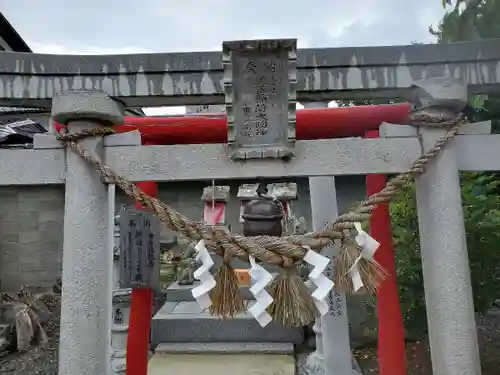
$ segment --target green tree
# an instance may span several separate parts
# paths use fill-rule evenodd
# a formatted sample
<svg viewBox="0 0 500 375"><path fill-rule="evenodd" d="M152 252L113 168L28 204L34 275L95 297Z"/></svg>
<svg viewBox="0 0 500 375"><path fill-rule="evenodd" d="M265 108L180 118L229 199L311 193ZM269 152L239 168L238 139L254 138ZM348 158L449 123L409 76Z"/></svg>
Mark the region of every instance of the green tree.
<svg viewBox="0 0 500 375"><path fill-rule="evenodd" d="M500 297L500 253L497 249L500 242L500 197L497 192L500 182L495 176L481 173L465 173L461 177L462 194L465 224L475 308L477 313L482 313L488 310ZM419 237L418 230L418 220L414 194L414 185L406 187L390 206L393 229L394 243L396 250L396 265L402 309L406 330L414 336L419 337L425 334L427 329Z"/></svg>
<svg viewBox="0 0 500 375"><path fill-rule="evenodd" d="M500 0L444 0L443 4L448 10L437 27L430 27L430 33L436 37L438 43L469 41L485 39L500 38L500 23L498 21L500 14ZM490 95L482 95L471 98L475 106L476 112L474 118L475 121L491 120L493 129L496 133L500 132L500 94L494 94Z"/></svg>

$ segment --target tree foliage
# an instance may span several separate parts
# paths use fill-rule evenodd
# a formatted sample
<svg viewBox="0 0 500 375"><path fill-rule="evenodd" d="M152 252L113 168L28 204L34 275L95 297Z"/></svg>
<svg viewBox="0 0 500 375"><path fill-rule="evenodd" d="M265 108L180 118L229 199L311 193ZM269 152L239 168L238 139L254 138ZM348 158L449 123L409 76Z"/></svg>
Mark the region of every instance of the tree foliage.
<svg viewBox="0 0 500 375"><path fill-rule="evenodd" d="M438 43L468 41L497 38L500 38L500 22L498 22L500 15L500 0L459 0L453 1L449 0L444 5L448 6L448 10L437 27L430 27L429 32L436 37ZM475 121L491 120L494 133L500 133L500 94L475 96L472 100L475 105L476 111L474 118Z"/></svg>
<svg viewBox="0 0 500 375"><path fill-rule="evenodd" d="M464 219L470 266L475 308L478 313L482 313L488 310L500 296L500 251L496 250L500 239L500 197L496 192L500 184L495 176L478 173L464 173L461 179ZM427 327L420 246L418 228L418 219L414 194L414 185L409 185L390 206L393 227L394 243L396 250L396 265L402 310L406 329L413 335L420 336L427 332Z"/></svg>

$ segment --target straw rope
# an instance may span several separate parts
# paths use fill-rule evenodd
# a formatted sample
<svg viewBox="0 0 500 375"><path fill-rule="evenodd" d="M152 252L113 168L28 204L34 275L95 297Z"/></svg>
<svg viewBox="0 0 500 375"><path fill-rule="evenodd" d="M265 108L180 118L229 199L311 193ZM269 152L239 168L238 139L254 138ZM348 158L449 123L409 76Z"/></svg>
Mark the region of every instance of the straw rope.
<svg viewBox="0 0 500 375"><path fill-rule="evenodd" d="M272 315L284 324L291 325L304 325L313 319L316 311L309 306L313 306L311 295L305 295L307 289L300 285L294 269L296 264L302 260L307 251L305 246L317 251L337 240L341 241L344 249L335 261L337 287L348 291L350 284L346 275L353 263L355 256L363 250L352 243L355 235L354 223L369 220L372 212L380 204L388 203L407 182L424 173L426 166L432 161L457 133L460 125L464 122L462 114L451 121L445 121L441 118L427 115L420 115L412 117L412 124L417 126L436 127L448 129L447 133L427 152L417 159L408 171L401 173L389 181L384 189L362 202L352 211L339 216L322 230L300 235L281 237L259 236L247 237L219 228L206 225L202 222L189 219L156 198L149 196L134 184L127 181L113 171L98 158L87 153L78 142L84 138L113 134L114 130L105 127L85 130L75 133L58 134L58 138L101 173L105 180L116 185L131 197L160 218L168 228L194 241L204 240L207 248L224 258L235 257L247 262L250 255L265 263L281 266L284 270L279 286L274 288L281 295L274 295L275 303L270 309ZM368 290L373 290L384 277L384 271L376 262L362 259L359 263L362 278ZM222 315L233 315L220 306L230 304L224 299L213 310ZM297 299L289 298L293 295L304 302L303 314L297 313ZM235 284L231 281L232 289L224 295L235 295ZM233 312L239 308L229 307ZM222 274L230 276L227 270ZM212 296L213 301L220 298ZM286 289L287 296L282 295Z"/></svg>

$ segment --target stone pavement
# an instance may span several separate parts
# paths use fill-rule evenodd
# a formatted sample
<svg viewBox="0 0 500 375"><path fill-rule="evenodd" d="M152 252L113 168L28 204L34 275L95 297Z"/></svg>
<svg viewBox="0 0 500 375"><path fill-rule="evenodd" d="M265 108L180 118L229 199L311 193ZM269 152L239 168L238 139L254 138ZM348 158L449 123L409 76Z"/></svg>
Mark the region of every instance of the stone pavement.
<svg viewBox="0 0 500 375"><path fill-rule="evenodd" d="M149 363L148 370L148 375L217 375L226 374L249 375L295 375L295 360L294 355L272 354L207 354L203 355L197 354L155 354Z"/></svg>

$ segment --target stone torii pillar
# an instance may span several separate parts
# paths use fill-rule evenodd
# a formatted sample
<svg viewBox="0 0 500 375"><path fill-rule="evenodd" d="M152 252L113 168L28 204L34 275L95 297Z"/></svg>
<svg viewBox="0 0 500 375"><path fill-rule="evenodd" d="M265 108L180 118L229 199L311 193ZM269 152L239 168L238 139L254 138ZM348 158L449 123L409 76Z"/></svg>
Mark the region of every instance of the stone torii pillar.
<svg viewBox="0 0 500 375"><path fill-rule="evenodd" d="M334 374L345 375L358 374L353 367L350 344L347 311L345 295L332 291L328 299L330 311L327 315L316 319L313 329L316 335L316 351L308 357L307 366L312 375L327 375ZM324 226L338 215L338 209L335 182L335 176L327 176L323 177L309 177L309 184L311 202L312 222L314 230L322 230ZM304 108L328 108L328 102L314 102L312 103L304 103ZM334 279L333 271L330 267L327 275L330 279ZM332 249L328 248L324 250L328 256L332 256Z"/></svg>
<svg viewBox="0 0 500 375"><path fill-rule="evenodd" d="M459 136L448 144L427 166L425 172L416 179L416 192L422 264L428 327L433 371L433 375L477 375L481 374L469 265L466 242L459 175L459 167L468 170L480 170L487 169L488 162L479 157L480 162L472 161L472 168L463 160L474 160L476 155L459 155L456 150L460 147L463 139ZM467 103L467 92L464 86L448 79L431 79L415 82L413 103L420 109L410 114L410 118L417 119L419 115L427 115L433 119L450 120L463 110ZM381 129L381 136L391 138L420 137L422 153L429 151L439 139L445 135L446 129L440 126L416 128L412 126L382 124ZM466 134L471 136L466 138L470 146L461 149L466 152L488 146L487 138L473 136L491 134L491 123L477 123L461 126L458 135Z"/></svg>
<svg viewBox="0 0 500 375"><path fill-rule="evenodd" d="M109 251L108 238L109 224L108 215L115 215L108 212L108 198L106 185L97 171L72 150L67 149L66 154L67 169L66 174L62 288L59 358L59 375L106 375L110 370L111 319L113 280L113 254ZM74 91L60 93L53 99L52 116L55 121L67 125L70 131L77 132L83 130L123 123L124 108L118 103L102 92ZM78 142L88 154L102 157L103 145L102 137L94 137Z"/></svg>
<svg viewBox="0 0 500 375"><path fill-rule="evenodd" d="M416 179L416 192L421 251L427 316L433 371L433 375L476 375L481 374L474 308L464 224L459 174L455 144L451 142L430 164L423 175ZM423 107L422 111L417 111L415 115L422 113L443 118L453 118L455 113L462 111L467 103L467 90L464 86L448 80L428 80L416 83L417 99ZM420 129L421 140L424 153L432 148L437 140L446 134L445 129L434 127Z"/></svg>

